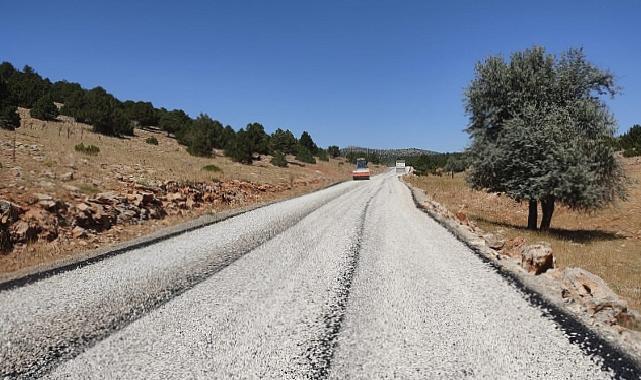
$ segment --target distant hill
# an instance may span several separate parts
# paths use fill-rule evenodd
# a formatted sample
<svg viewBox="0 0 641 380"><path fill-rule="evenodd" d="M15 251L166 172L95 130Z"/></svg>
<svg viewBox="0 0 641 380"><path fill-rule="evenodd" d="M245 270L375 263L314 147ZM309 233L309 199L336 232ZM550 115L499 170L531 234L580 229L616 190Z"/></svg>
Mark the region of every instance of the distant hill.
<svg viewBox="0 0 641 380"><path fill-rule="evenodd" d="M425 155L436 155L441 153L435 151L416 148L385 149L370 148L353 146L349 146L341 149L341 154L344 155L348 154L350 152L375 153L382 158L409 157L415 157Z"/></svg>

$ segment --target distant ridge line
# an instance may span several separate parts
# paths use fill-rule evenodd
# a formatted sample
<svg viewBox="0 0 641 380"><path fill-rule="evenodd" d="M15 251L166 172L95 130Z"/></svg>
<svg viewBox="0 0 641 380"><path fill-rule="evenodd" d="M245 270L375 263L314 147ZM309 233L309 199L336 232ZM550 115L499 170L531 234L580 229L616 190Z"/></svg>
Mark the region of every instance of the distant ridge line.
<svg viewBox="0 0 641 380"><path fill-rule="evenodd" d="M361 152L365 153L370 152L375 152L382 157L388 157L392 156L397 157L409 157L425 155L437 155L441 152L417 148L409 148L387 149L370 148L364 147L353 146L349 146L340 149L342 154L344 155L350 152Z"/></svg>

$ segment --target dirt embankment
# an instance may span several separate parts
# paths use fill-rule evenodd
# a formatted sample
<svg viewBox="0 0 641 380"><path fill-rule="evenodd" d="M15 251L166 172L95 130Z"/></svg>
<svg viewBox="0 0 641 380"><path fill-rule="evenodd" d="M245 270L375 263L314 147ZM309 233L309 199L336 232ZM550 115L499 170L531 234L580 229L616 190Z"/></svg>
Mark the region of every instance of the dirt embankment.
<svg viewBox="0 0 641 380"><path fill-rule="evenodd" d="M173 139L157 131L135 129L136 136L129 138L114 138L93 134L89 126L61 116L58 121L46 122L30 118L26 109L19 109L22 126L15 131L0 130L0 251L0 274L55 260L89 249L124 241L149 233L161 227L176 224L205 214L283 198L314 190L330 183L350 178L351 165L339 159L310 165L299 162L288 156L289 168L271 166L268 155L250 165L242 165L231 161L217 151L212 158L192 157ZM79 143L98 146L98 154L87 154L74 148ZM151 135L157 139L157 145L145 142Z"/></svg>

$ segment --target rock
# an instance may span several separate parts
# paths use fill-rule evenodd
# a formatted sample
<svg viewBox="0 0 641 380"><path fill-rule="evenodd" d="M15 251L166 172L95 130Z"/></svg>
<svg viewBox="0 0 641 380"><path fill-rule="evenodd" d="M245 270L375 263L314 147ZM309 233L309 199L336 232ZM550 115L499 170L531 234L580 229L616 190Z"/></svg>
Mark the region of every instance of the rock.
<svg viewBox="0 0 641 380"><path fill-rule="evenodd" d="M521 236L516 236L516 237L507 241L502 251L502 253L506 254L512 257L520 257L520 253L523 247L527 242L525 238Z"/></svg>
<svg viewBox="0 0 641 380"><path fill-rule="evenodd" d="M59 178L63 181L70 181L74 179L74 172L72 171L64 173Z"/></svg>
<svg viewBox="0 0 641 380"><path fill-rule="evenodd" d="M91 207L87 204L83 202L84 203L78 203L75 208L82 212L84 212L90 210Z"/></svg>
<svg viewBox="0 0 641 380"><path fill-rule="evenodd" d="M77 187L72 185L67 184L63 184L62 187L66 190L76 193L80 192L80 188Z"/></svg>
<svg viewBox="0 0 641 380"><path fill-rule="evenodd" d="M137 192L135 195L137 200L143 205L147 205L150 204L155 201L155 196L153 192Z"/></svg>
<svg viewBox="0 0 641 380"><path fill-rule="evenodd" d="M565 269L562 274L561 279L563 288L562 293L563 298L570 299L584 306L590 315L595 317L599 321L612 325L616 324L620 321L629 319L633 315L628 312L626 301L616 295L599 276L580 268L569 267Z"/></svg>
<svg viewBox="0 0 641 380"><path fill-rule="evenodd" d="M496 250L500 250L504 248L505 244L505 239L501 236L497 234L488 233L488 234L483 235L483 239L484 239L488 247L489 247Z"/></svg>
<svg viewBox="0 0 641 380"><path fill-rule="evenodd" d="M25 211L19 206L11 202L4 200L0 200L0 225L5 224L7 225L12 224L17 221L21 213Z"/></svg>
<svg viewBox="0 0 641 380"><path fill-rule="evenodd" d="M111 204L116 203L119 197L119 194L113 191L110 191L106 192L96 193L91 200L93 202L103 204Z"/></svg>
<svg viewBox="0 0 641 380"><path fill-rule="evenodd" d="M186 198L181 192L172 192L174 193L169 193L166 195L166 199L169 201L175 202L178 203L183 202L187 199Z"/></svg>
<svg viewBox="0 0 641 380"><path fill-rule="evenodd" d="M23 243L30 242L36 240L38 232L36 227L28 222L23 221L19 221L11 227L11 231L12 239L14 243Z"/></svg>
<svg viewBox="0 0 641 380"><path fill-rule="evenodd" d="M522 248L521 253L521 266L527 271L536 275L538 275L546 271L546 270L554 268L554 258L551 247L544 243L538 243L540 244L529 245Z"/></svg>
<svg viewBox="0 0 641 380"><path fill-rule="evenodd" d="M463 212L459 210L460 211L456 212L455 216L458 221L463 224L468 224L468 220L467 215Z"/></svg>
<svg viewBox="0 0 641 380"><path fill-rule="evenodd" d="M36 198L37 202L46 201L52 201L53 199L53 197L49 194L39 193L35 193L34 196Z"/></svg>
<svg viewBox="0 0 641 380"><path fill-rule="evenodd" d="M84 228L77 226L76 226L72 229L71 233L73 238L80 239L86 238L88 236L87 232Z"/></svg>

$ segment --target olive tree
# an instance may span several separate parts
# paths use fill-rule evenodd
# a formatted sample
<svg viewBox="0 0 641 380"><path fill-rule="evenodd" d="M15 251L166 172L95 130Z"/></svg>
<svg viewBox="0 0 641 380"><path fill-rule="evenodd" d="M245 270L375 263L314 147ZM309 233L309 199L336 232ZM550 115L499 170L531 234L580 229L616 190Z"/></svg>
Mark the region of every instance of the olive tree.
<svg viewBox="0 0 641 380"><path fill-rule="evenodd" d="M625 177L622 169L615 157L611 142L615 129L615 121L602 97L606 95L614 96L619 91L612 74L589 63L581 49L570 49L558 58L546 52L541 46L512 54L509 62L497 55L477 64L474 78L465 93L465 107L471 121L467 129L472 141L468 151L471 166L467 180L473 188L504 193L518 201L527 201L529 205L528 229L537 229L539 203L542 210L541 229L549 229L556 202L578 210L589 210L602 207L618 198L625 198Z"/></svg>

